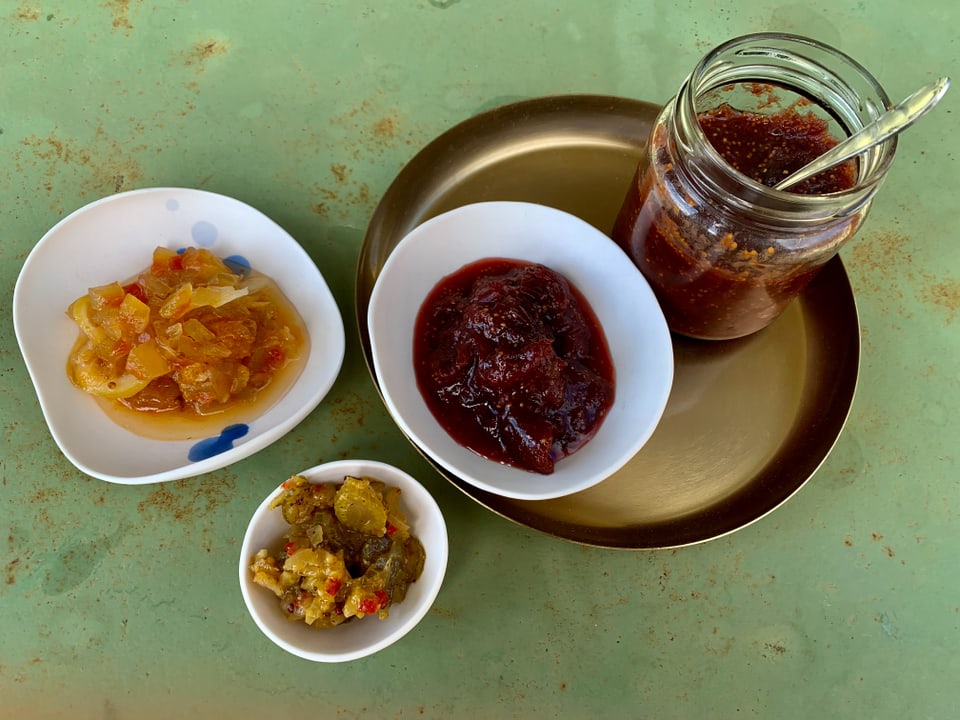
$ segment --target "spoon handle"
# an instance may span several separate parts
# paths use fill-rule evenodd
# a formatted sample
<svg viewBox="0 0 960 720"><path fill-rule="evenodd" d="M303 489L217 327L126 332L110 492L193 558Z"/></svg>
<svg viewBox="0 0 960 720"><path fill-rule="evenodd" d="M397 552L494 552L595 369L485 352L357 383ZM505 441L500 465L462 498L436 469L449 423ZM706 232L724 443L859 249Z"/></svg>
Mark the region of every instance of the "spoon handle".
<svg viewBox="0 0 960 720"><path fill-rule="evenodd" d="M776 190L783 190L853 157L909 127L938 103L950 85L950 77L944 77L921 88L863 128L773 186Z"/></svg>

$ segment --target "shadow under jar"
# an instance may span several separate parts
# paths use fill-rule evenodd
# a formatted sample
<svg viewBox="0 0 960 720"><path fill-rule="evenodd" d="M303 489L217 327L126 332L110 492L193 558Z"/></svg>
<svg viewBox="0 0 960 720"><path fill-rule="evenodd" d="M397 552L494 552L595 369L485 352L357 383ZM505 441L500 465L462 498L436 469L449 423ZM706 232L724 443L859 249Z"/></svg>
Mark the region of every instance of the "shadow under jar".
<svg viewBox="0 0 960 720"><path fill-rule="evenodd" d="M800 36L764 33L737 37L705 55L656 119L644 153L613 228L612 238L626 251L654 289L672 331L689 337L720 340L748 336L772 323L822 267L861 226L896 151L895 136L844 164L783 191L771 187L880 115L891 105L886 93L862 66L836 49Z"/></svg>

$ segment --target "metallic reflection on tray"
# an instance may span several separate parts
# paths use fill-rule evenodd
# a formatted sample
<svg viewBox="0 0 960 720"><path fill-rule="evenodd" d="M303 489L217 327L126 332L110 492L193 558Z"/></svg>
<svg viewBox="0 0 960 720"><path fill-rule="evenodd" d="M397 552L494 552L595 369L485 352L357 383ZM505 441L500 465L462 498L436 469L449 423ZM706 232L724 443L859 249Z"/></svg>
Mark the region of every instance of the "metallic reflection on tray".
<svg viewBox="0 0 960 720"><path fill-rule="evenodd" d="M783 504L813 475L836 441L850 411L857 380L860 350L859 326L854 296L840 258L834 258L776 322L759 333L739 340L712 342L674 337L675 377L673 390L661 423L646 446L621 470L594 488L556 500L524 501L497 496L476 488L434 466L456 487L490 510L527 527L574 542L611 548L642 549L675 547L710 540L743 527ZM373 376L366 319L369 297L381 267L400 238L424 220L458 206L484 200L519 200L545 204L573 213L609 234L658 107L624 98L574 95L538 98L501 107L465 120L430 143L402 170L383 197L371 221L359 257L356 288L357 320L365 358Z"/></svg>

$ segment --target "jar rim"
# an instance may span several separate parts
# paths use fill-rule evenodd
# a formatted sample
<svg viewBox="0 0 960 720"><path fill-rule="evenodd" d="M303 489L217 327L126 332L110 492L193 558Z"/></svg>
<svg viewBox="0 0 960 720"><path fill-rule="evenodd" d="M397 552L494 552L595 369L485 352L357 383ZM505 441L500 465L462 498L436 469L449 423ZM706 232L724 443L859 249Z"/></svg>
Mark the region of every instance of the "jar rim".
<svg viewBox="0 0 960 720"><path fill-rule="evenodd" d="M740 82L764 82L809 96L823 109L836 117L846 132L852 133L874 119L892 105L887 93L873 75L861 64L839 49L805 36L775 32L759 32L745 35L728 40L707 53L684 82L677 96L678 110L698 150L707 156L710 164L724 172L726 182L737 186L737 196L750 205L765 204L770 210L791 213L809 211L817 214L839 207L851 213L873 197L892 162L897 146L897 136L892 137L859 155L857 180L851 188L826 194L803 194L772 188L736 170L709 141L698 120L697 100L712 90Z"/></svg>

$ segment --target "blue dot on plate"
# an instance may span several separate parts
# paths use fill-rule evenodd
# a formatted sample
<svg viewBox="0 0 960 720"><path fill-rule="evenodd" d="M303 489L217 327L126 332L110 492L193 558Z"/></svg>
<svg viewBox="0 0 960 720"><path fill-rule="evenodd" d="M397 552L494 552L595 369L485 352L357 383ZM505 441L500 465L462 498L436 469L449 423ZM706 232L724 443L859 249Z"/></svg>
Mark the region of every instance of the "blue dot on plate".
<svg viewBox="0 0 960 720"><path fill-rule="evenodd" d="M178 201L173 198L169 198L165 204L166 208L170 211L174 211L178 210L180 206Z"/></svg>
<svg viewBox="0 0 960 720"><path fill-rule="evenodd" d="M234 441L244 437L249 431L249 426L245 424L233 424L224 428L219 436L206 438L193 445L188 454L188 459L193 462L205 460L232 449Z"/></svg>
<svg viewBox="0 0 960 720"><path fill-rule="evenodd" d="M235 273L241 276L245 276L249 274L251 270L251 264L247 258L241 255L231 255L223 259L223 262Z"/></svg>
<svg viewBox="0 0 960 720"><path fill-rule="evenodd" d="M216 241L218 236L218 232L217 228L214 224L207 221L198 221L192 226L191 231L192 239L197 246L208 248L212 246Z"/></svg>

